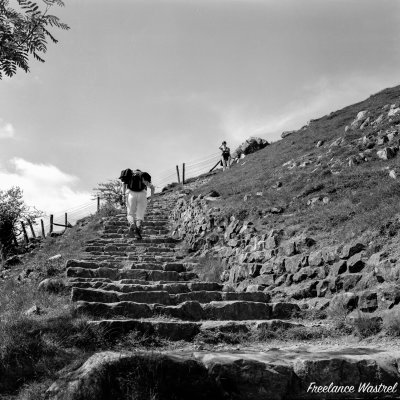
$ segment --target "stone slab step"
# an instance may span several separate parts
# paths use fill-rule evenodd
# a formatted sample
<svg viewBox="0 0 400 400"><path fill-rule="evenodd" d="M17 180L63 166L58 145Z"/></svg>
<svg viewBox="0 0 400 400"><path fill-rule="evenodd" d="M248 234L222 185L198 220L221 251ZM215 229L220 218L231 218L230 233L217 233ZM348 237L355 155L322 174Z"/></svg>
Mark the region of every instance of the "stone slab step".
<svg viewBox="0 0 400 400"><path fill-rule="evenodd" d="M137 331L142 334L153 335L170 340L175 341L183 340L186 341L191 341L200 333L247 333L261 331L265 329L273 330L282 329L287 329L297 327L303 327L304 325L299 323L276 319L265 321L254 320L234 321L205 321L193 322L152 318L146 319L119 319L97 320L88 321L88 325L96 328L102 331L104 335L109 338L115 338L133 331Z"/></svg>
<svg viewBox="0 0 400 400"><path fill-rule="evenodd" d="M103 261L99 262L83 260L77 260L71 259L66 261L66 268L76 268L91 269L106 268L111 269L115 269L122 268L122 264L121 264L117 262L107 262Z"/></svg>
<svg viewBox="0 0 400 400"><path fill-rule="evenodd" d="M72 267L67 269L66 273L67 277L98 278L108 278L112 280L131 279L136 279L150 281L187 281L195 279L197 275L191 272L184 272L180 273L173 271L153 270L131 269L122 269L102 267L93 269L76 267Z"/></svg>
<svg viewBox="0 0 400 400"><path fill-rule="evenodd" d="M132 264L131 269L138 269L153 270L174 271L179 273L184 271L185 273L186 269L182 263L171 263L151 262L136 262Z"/></svg>
<svg viewBox="0 0 400 400"><path fill-rule="evenodd" d="M164 290L171 294L187 293L194 291L222 291L222 285L218 283L208 282L171 282L167 283L159 282L153 282L138 280L130 280L112 281L109 279L81 278L77 278L71 281L71 287L89 288L114 291L124 293L138 291L153 291Z"/></svg>
<svg viewBox="0 0 400 400"><path fill-rule="evenodd" d="M305 345L300 348L289 347L267 348L263 351L242 347L240 351L225 350L217 351L179 352L175 351L163 352L113 352L109 351L94 354L81 366L61 376L47 391L47 400L58 400L62 398L88 400L92 399L111 398L108 394L118 392L125 393L134 385L141 394L157 388L156 394L158 398L203 400L210 399L216 400L229 399L274 400L334 399L338 400L361 399L398 399L400 375L397 365L400 358L400 351L376 346L361 347L353 345L333 346ZM143 376L152 376L151 384ZM157 375L153 373L157 365ZM121 381L126 383L121 389Z"/></svg>
<svg viewBox="0 0 400 400"><path fill-rule="evenodd" d="M253 319L262 320L287 318L289 308L292 312L299 309L297 305L289 303L280 303L268 304L256 302L236 301L214 301L210 303L202 304L196 301L188 301L175 306L139 303L127 301L112 303L78 301L76 304L76 310L78 314L82 314L104 318L114 318L123 316L129 318L146 318L158 316L165 316L171 318L176 318L182 320L197 321L209 319L212 320L244 320ZM281 304L281 306L276 307L277 304Z"/></svg>
<svg viewBox="0 0 400 400"><path fill-rule="evenodd" d="M270 295L262 292L245 293L210 291L193 291L185 293L171 294L168 291L162 290L162 285L158 285L158 290L143 290L127 292L86 288L72 287L71 301L81 301L109 303L125 301L130 301L149 304L156 303L164 305L177 305L184 302L191 301L196 301L200 303L209 303L215 301L233 301L237 300L244 301L269 303L270 299Z"/></svg>

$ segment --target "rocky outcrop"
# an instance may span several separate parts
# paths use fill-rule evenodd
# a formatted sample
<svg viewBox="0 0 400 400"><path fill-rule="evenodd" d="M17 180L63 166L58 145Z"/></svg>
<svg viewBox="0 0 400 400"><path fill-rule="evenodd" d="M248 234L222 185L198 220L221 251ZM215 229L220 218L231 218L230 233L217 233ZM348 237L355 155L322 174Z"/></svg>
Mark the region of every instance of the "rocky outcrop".
<svg viewBox="0 0 400 400"><path fill-rule="evenodd" d="M242 155L246 155L251 154L255 152L264 148L269 145L268 141L264 139L255 137L250 137L252 138L248 139L244 142L238 147L237 147L231 155L233 160L241 157Z"/></svg>
<svg viewBox="0 0 400 400"><path fill-rule="evenodd" d="M244 221L232 216L228 218L221 218L220 209L201 195L185 199L180 199L173 210L172 217L174 221L174 234L176 238L183 239L191 252L198 256L209 254L219 259L225 267L220 277L227 287L231 287L240 292L262 292L271 295L273 299L298 301L314 298L325 298L329 301L344 292L354 292L354 300L351 305L369 312L387 308L384 302L376 302L376 307L370 302L380 298L380 285L386 284L390 293L394 290L390 285L394 284L400 275L400 270L381 253L368 256L370 250L364 243L356 241L343 245L325 246L321 247L313 238L302 235L289 238L283 230L277 231L260 228L256 229L252 221ZM364 290L369 290L372 294L363 294Z"/></svg>

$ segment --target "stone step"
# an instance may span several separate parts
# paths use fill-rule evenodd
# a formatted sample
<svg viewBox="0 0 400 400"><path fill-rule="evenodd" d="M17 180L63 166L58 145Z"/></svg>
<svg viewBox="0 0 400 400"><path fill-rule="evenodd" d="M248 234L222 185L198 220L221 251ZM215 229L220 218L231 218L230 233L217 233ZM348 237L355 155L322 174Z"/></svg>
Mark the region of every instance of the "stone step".
<svg viewBox="0 0 400 400"><path fill-rule="evenodd" d="M177 261L178 260L183 258L183 256L180 256L176 254L172 255L164 256L166 255L154 255L154 256L146 254L139 254L141 255L135 254L129 254L128 260L138 262L158 262L167 263L171 262L172 263Z"/></svg>
<svg viewBox="0 0 400 400"><path fill-rule="evenodd" d="M66 261L66 268L76 268L93 269L104 268L115 269L122 268L122 264L121 264L117 262L108 262L102 261L98 262L94 261L80 260L71 259Z"/></svg>
<svg viewBox="0 0 400 400"><path fill-rule="evenodd" d="M167 226L168 226L169 222L168 220L163 220L158 219L154 220L146 220L142 222L142 225L145 229L150 228L154 228L159 227L163 228ZM127 228L130 226L129 225L126 219L124 222L110 222L104 225L104 230L111 229Z"/></svg>
<svg viewBox="0 0 400 400"><path fill-rule="evenodd" d="M399 399L399 389L400 373L397 367L400 354L396 347L384 348L378 344L365 347L352 343L348 344L337 345L305 344L301 346L279 346L261 351L251 346L241 346L239 351L229 349L203 350L179 352L175 350L165 351L108 351L94 354L81 366L63 374L46 392L47 400L68 399L93 399L112 398L109 393L132 393L132 386L140 393L157 393L153 398L168 399L218 400L223 399L273 400L284 399L296 400L329 399L343 400L356 399Z"/></svg>
<svg viewBox="0 0 400 400"><path fill-rule="evenodd" d="M163 283L163 281L157 282L152 282L140 280L128 280L126 279L118 281L112 281L109 279L101 279L97 280L92 278L76 278L71 280L71 286L83 288L97 288L106 291L115 291L123 293L139 291L166 291L171 294L175 294L202 291L222 291L222 284L211 282L173 282Z"/></svg>
<svg viewBox="0 0 400 400"><path fill-rule="evenodd" d="M171 294L167 291L163 290L122 292L116 291L96 289L89 289L72 287L71 301L81 301L111 303L126 301L130 301L140 303L156 303L166 305L176 305L188 301L196 301L200 303L209 303L215 301L248 301L268 303L270 301L270 297L267 293L259 292L246 293L211 291L193 291L185 293Z"/></svg>
<svg viewBox="0 0 400 400"><path fill-rule="evenodd" d="M179 273L187 271L186 270L186 269L182 263L171 263L151 262L136 262L132 264L131 269L138 269L153 270L174 271Z"/></svg>
<svg viewBox="0 0 400 400"><path fill-rule="evenodd" d="M188 301L175 306L171 305L149 304L126 301L111 303L77 301L76 306L76 313L95 317L106 318L126 317L135 319L138 318L148 318L158 316L162 316L184 320L196 321L205 320L246 320L250 319L257 320L280 319L290 318L293 313L299 311L299 307L295 304L289 303L277 303L269 304L257 302L237 301L213 301L209 303L202 304L196 301Z"/></svg>
<svg viewBox="0 0 400 400"><path fill-rule="evenodd" d="M150 281L189 281L197 278L197 275L191 272L184 272L180 273L173 271L154 270L130 269L122 269L102 267L93 269L76 267L72 267L67 269L66 273L67 277L97 278L108 278L112 280L131 279L136 279Z"/></svg>
<svg viewBox="0 0 400 400"><path fill-rule="evenodd" d="M128 333L131 331L136 331L142 334L153 335L173 341L177 341L182 340L187 341L191 341L200 333L212 333L216 334L221 333L248 333L260 331L267 329L269 330L286 329L297 327L304 327L300 323L285 321L287 320L274 319L263 321L257 320L229 321L205 321L193 322L152 318L146 319L121 319L95 320L88 321L88 325L96 328L103 332L109 338L114 338Z"/></svg>

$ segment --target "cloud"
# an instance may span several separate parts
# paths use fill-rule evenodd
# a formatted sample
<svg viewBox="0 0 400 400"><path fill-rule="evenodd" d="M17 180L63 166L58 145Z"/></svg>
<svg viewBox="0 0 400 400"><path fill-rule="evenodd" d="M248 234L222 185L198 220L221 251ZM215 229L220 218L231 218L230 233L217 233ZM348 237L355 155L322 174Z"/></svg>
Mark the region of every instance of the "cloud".
<svg viewBox="0 0 400 400"><path fill-rule="evenodd" d="M281 105L274 105L280 111L253 112L260 106L236 105L220 110L220 126L229 140L235 141L244 140L251 136L258 136L272 140L279 139L282 131L299 129L306 124L308 120L317 118L362 100L386 87L393 85L393 78L386 78L370 76L350 76L345 79L343 77L333 78L322 77L302 87L291 101Z"/></svg>
<svg viewBox="0 0 400 400"><path fill-rule="evenodd" d="M13 186L19 186L23 191L24 200L27 205L43 211L47 214L52 214L62 213L68 210L75 209L75 213L91 208L89 203L93 203L93 211L95 208L95 201L91 199L93 193L84 191L79 191L73 188L80 181L77 177L64 172L55 166L47 164L36 164L20 158L13 158L10 162L13 171L6 170L4 167L0 166L0 190L6 190ZM83 204L87 206L82 208Z"/></svg>
<svg viewBox="0 0 400 400"><path fill-rule="evenodd" d="M4 122L3 119L0 118L0 139L6 139L13 138L15 134L14 128L12 124Z"/></svg>

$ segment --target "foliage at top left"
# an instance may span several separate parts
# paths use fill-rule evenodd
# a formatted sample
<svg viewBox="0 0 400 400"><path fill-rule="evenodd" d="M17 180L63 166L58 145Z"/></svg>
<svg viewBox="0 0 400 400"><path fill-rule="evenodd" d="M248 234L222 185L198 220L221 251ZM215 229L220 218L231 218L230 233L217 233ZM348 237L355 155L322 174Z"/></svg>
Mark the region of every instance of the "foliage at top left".
<svg viewBox="0 0 400 400"><path fill-rule="evenodd" d="M61 21L58 17L49 13L53 6L64 6L63 0L41 0L40 2L27 0L15 0L14 5L10 6L10 0L0 0L0 80L5 75L11 77L16 73L18 68L20 68L27 72L29 71L29 55L32 55L37 61L44 62L43 55L47 50L47 43L49 40L54 43L59 42L50 31L53 28L68 30L69 26Z"/></svg>

